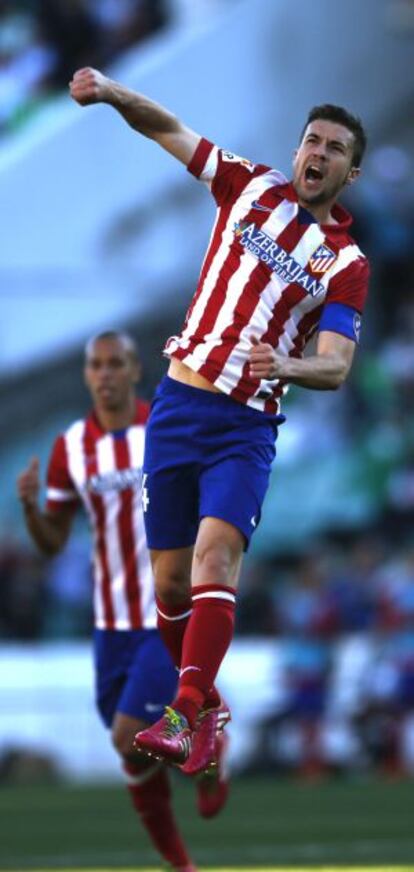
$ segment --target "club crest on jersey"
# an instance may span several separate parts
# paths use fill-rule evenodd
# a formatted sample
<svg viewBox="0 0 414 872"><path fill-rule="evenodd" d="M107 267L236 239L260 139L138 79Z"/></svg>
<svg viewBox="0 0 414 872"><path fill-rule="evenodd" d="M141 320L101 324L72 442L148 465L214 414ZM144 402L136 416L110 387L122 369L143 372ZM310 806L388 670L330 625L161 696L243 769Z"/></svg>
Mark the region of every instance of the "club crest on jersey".
<svg viewBox="0 0 414 872"><path fill-rule="evenodd" d="M233 162L238 163L247 169L251 174L254 170L255 166L252 162L245 158L239 156L229 151L221 151L222 161L229 162Z"/></svg>
<svg viewBox="0 0 414 872"><path fill-rule="evenodd" d="M309 262L312 273L323 274L329 270L337 259L337 255L325 244L320 244L310 258Z"/></svg>
<svg viewBox="0 0 414 872"><path fill-rule="evenodd" d="M242 246L261 261L284 282L288 284L297 284L313 297L326 292L325 286L318 281L318 279L309 274L296 259L260 228L256 226L254 222L250 223L243 221L234 224L234 236Z"/></svg>

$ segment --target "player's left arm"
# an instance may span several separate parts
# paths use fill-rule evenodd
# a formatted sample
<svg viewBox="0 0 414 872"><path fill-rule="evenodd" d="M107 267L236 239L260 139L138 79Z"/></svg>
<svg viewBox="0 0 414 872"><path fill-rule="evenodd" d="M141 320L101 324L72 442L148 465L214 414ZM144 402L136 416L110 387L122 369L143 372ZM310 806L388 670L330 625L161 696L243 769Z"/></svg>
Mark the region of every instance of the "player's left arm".
<svg viewBox="0 0 414 872"><path fill-rule="evenodd" d="M304 358L297 358L278 354L271 345L260 342L257 338L251 337L252 347L250 353L250 374L252 378L271 380L279 379L306 388L320 390L335 390L341 386L349 374L360 332L361 316L367 294L369 274L369 265L365 257L359 256L346 267L339 270L330 283L326 300L319 320L316 353Z"/></svg>
<svg viewBox="0 0 414 872"><path fill-rule="evenodd" d="M316 349L316 353L306 358L301 359L284 356L276 353L270 344L263 343L252 337L252 348L250 354L250 377L257 379L275 380L280 379L286 382L310 389L323 390L334 390L340 387L346 379L351 368L356 345L354 341L342 335L326 330L319 333Z"/></svg>
<svg viewBox="0 0 414 872"><path fill-rule="evenodd" d="M87 106L98 103L105 103L117 110L131 128L146 137L153 140L184 164L188 165L200 142L201 136L183 123L171 112L145 95L128 88L91 67L85 67L75 72L69 87L72 98L81 106Z"/></svg>

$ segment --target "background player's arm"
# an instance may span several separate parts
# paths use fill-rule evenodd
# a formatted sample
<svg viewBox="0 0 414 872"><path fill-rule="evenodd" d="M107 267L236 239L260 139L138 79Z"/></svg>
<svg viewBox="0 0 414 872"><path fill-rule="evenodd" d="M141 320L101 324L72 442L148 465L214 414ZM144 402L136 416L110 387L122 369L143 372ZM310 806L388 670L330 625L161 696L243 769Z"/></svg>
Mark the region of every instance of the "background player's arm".
<svg viewBox="0 0 414 872"><path fill-rule="evenodd" d="M278 355L269 344L260 342L252 336L252 348L250 354L250 375L254 378L271 380L280 378L287 382L310 389L331 390L339 388L346 378L350 370L355 350L355 342L339 334L329 331L320 331L315 354L303 359L299 359Z"/></svg>
<svg viewBox="0 0 414 872"><path fill-rule="evenodd" d="M145 96L129 89L105 76L98 71L88 67L79 70L75 73L70 85L70 93L74 100L83 106L99 103L107 103L117 110L131 127L143 135L154 140L179 160L188 165L201 139L200 135L183 125L178 118L163 107Z"/></svg>
<svg viewBox="0 0 414 872"><path fill-rule="evenodd" d="M39 462L37 458L33 458L28 467L19 476L17 480L17 492L23 508L26 526L31 537L40 550L46 554L51 555L57 554L64 546L68 538L71 528L74 514L72 505L64 504L54 513L43 511L39 508L38 501L40 488L39 467Z"/></svg>

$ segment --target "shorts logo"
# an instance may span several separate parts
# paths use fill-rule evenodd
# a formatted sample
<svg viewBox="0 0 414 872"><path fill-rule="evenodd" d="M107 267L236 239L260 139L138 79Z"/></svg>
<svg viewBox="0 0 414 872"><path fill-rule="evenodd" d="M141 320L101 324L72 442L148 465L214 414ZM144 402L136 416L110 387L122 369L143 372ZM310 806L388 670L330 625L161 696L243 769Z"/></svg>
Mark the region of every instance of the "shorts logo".
<svg viewBox="0 0 414 872"><path fill-rule="evenodd" d="M321 243L312 255L309 261L310 268L313 273L323 274L329 270L337 259L337 255L327 246Z"/></svg>
<svg viewBox="0 0 414 872"><path fill-rule="evenodd" d="M353 324L354 334L357 342L361 341L360 340L361 322L361 318L360 314L356 312L354 315L353 320Z"/></svg>
<svg viewBox="0 0 414 872"><path fill-rule="evenodd" d="M145 705L145 710L149 713L154 713L159 711L163 709L165 707L161 704L148 702Z"/></svg>

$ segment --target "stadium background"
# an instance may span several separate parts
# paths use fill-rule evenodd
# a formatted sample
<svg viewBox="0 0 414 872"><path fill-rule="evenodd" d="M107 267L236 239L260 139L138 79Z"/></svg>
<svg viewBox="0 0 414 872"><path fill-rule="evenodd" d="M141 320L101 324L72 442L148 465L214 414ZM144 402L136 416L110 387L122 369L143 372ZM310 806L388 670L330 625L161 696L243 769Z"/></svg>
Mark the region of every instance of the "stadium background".
<svg viewBox="0 0 414 872"><path fill-rule="evenodd" d="M15 477L33 454L40 455L43 472L54 434L89 407L81 381L83 343L92 332L113 327L127 328L139 339L144 365L143 394L148 398L165 367L160 352L165 337L178 328L194 286L214 211L208 196L169 157L128 130L113 113L101 107L82 111L68 100L65 87L72 70L91 62L168 106L194 128L225 147L289 172L292 151L310 105L328 101L342 103L364 118L370 143L362 179L344 201L355 215L355 236L374 263L371 293L360 347L350 383L336 394L291 390L286 402L288 423L282 428L270 496L243 575L236 640L220 676L234 713L231 765L237 779L233 804L212 830L223 847L219 852L188 813L201 862L265 864L384 860L414 862L414 845L405 808L414 770L414 472L414 302L413 74L414 3L408 0L349 0L345 5L325 0L83 0L4 0L0 4L0 196L1 207L0 444L2 479L0 502L0 784L2 868L92 863L136 863L135 832L117 787L96 793L93 784L119 779L117 760L93 710L91 689L88 533L82 521L64 555L46 564L29 546L15 496ZM93 796L105 821L115 821L98 855L92 829L75 852L68 814L77 832ZM27 847L23 849L15 825L25 808ZM154 858L142 840L141 865ZM183 784L181 802L191 808L190 790ZM245 814L251 821L242 838L239 818ZM271 808L282 804L283 816L275 821ZM44 821L55 820L55 842ZM70 785L55 792L54 782ZM354 850L344 847L351 834Z"/></svg>

